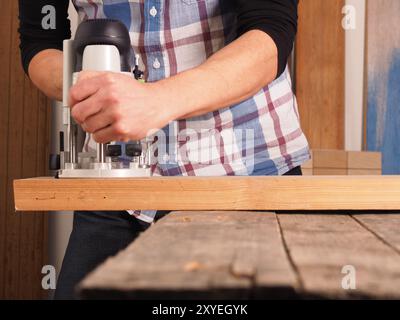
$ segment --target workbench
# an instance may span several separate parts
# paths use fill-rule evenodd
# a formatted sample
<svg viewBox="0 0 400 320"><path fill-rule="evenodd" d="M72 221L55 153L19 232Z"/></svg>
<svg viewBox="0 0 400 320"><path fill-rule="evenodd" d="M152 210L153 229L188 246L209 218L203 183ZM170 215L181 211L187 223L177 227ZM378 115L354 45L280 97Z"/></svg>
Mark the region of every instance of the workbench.
<svg viewBox="0 0 400 320"><path fill-rule="evenodd" d="M48 178L17 180L14 185L16 208L20 210L94 210L161 209L174 211L154 224L127 248L101 265L84 279L77 289L83 299L104 298L143 299L205 298L210 299L232 298L236 299L293 298L400 298L400 177L360 176L348 176L336 177L312 176L302 177L145 178L115 180L60 180Z"/></svg>
<svg viewBox="0 0 400 320"><path fill-rule="evenodd" d="M240 212L175 212L163 218L126 249L100 266L81 283L79 290L81 297L87 299L113 298L118 299L223 299L336 298L400 298L400 214L355 214L337 213L333 214L319 213L308 214L292 213ZM355 290L351 289L352 284L343 279L355 270Z"/></svg>

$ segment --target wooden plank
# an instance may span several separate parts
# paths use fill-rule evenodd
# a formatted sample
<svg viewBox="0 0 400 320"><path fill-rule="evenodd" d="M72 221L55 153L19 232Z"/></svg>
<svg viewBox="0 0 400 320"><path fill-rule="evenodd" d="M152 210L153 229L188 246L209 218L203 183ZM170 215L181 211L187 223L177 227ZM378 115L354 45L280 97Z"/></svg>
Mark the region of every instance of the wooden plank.
<svg viewBox="0 0 400 320"><path fill-rule="evenodd" d="M8 1L2 3L2 8L0 11L0 39L2 39L0 45L0 60L3 64L0 79L0 150L8 150L8 143L9 108L10 76L11 44L12 12L12 2ZM0 258L2 262L0 265L0 299L5 299L5 268L6 242L7 200L6 202L8 192L7 185L8 178L7 180L8 157L3 154L0 158Z"/></svg>
<svg viewBox="0 0 400 320"><path fill-rule="evenodd" d="M354 215L353 217L367 228L377 235L380 238L394 248L400 253L400 214L387 214L381 213L379 214L363 214Z"/></svg>
<svg viewBox="0 0 400 320"><path fill-rule="evenodd" d="M309 176L313 175L313 159L311 159L301 165L302 173L305 176ZM311 152L312 154L312 151Z"/></svg>
<svg viewBox="0 0 400 320"><path fill-rule="evenodd" d="M361 152L338 150L333 150L316 149L311 150L312 158L313 159L302 165L303 175L307 176L312 175L381 175L382 160L380 152Z"/></svg>
<svg viewBox="0 0 400 320"><path fill-rule="evenodd" d="M328 169L326 168L333 169L347 169L347 152L342 150L326 150L322 149L320 150L312 150L313 166L314 170L315 168Z"/></svg>
<svg viewBox="0 0 400 320"><path fill-rule="evenodd" d="M154 209L158 210L322 210L400 210L400 176L312 176L308 177L294 176L279 177L161 177L126 179L64 179L44 178L14 180L14 190L16 209L24 211L100 210Z"/></svg>
<svg viewBox="0 0 400 320"><path fill-rule="evenodd" d="M300 117L302 126L312 148L344 149L344 99L345 61L345 33L341 25L342 17L342 10L345 0L328 1L302 0L299 4L299 21L296 45L296 94L299 106Z"/></svg>
<svg viewBox="0 0 400 320"><path fill-rule="evenodd" d="M347 175L354 175L358 176L363 175L374 175L378 176L382 175L382 173L380 169L348 169L347 171Z"/></svg>
<svg viewBox="0 0 400 320"><path fill-rule="evenodd" d="M348 151L347 161L348 159L347 167L351 169L370 169L381 170L382 166L382 156L380 152L358 152L350 151L349 153Z"/></svg>
<svg viewBox="0 0 400 320"><path fill-rule="evenodd" d="M275 214L263 212L174 212L164 218L139 237L134 243L115 257L109 259L88 276L80 285L80 295L84 298L166 298L170 299L215 298L290 297L298 286L295 275L286 256Z"/></svg>
<svg viewBox="0 0 400 320"><path fill-rule="evenodd" d="M303 285L304 295L309 297L330 298L366 297L371 298L400 298L400 254L384 243L350 216L344 215L333 215L279 214L278 219L282 229L282 234L289 251L290 256L298 271ZM342 286L343 276L342 271L344 266L351 266L355 268L356 290L345 290Z"/></svg>
<svg viewBox="0 0 400 320"><path fill-rule="evenodd" d="M313 169L314 165L313 167L313 160L311 157L311 159L301 165L302 169ZM312 155L312 150L311 153Z"/></svg>
<svg viewBox="0 0 400 320"><path fill-rule="evenodd" d="M343 176L347 175L348 171L345 169L326 168L314 168L313 171L313 175L318 176Z"/></svg>
<svg viewBox="0 0 400 320"><path fill-rule="evenodd" d="M313 169L303 168L302 167L302 172L303 176L312 176L313 174Z"/></svg>

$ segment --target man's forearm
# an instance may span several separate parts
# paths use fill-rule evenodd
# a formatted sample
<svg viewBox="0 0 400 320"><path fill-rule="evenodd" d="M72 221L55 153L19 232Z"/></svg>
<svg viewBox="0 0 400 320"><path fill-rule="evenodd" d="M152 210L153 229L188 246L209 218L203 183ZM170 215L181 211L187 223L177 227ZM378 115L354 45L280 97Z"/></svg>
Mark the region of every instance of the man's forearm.
<svg viewBox="0 0 400 320"><path fill-rule="evenodd" d="M252 96L263 87L275 79L278 67L277 48L273 40L265 33L261 31L250 31L208 59L205 63L198 67L161 81L143 84L124 74L95 72L82 72L79 77L77 83L71 88L69 97L74 119L83 127L86 132L93 133L94 140L99 142L139 140L158 129L165 127L171 121L203 114L238 103Z"/></svg>
<svg viewBox="0 0 400 320"><path fill-rule="evenodd" d="M277 48L274 42L265 32L254 30L245 34L212 56L203 64L198 67L179 74L173 77L163 80L156 84L165 94L166 104L171 112L171 120L197 116L236 104L254 95L263 87L274 80L276 76L278 63L277 56Z"/></svg>
<svg viewBox="0 0 400 320"><path fill-rule="evenodd" d="M29 65L29 75L33 83L44 93L49 97L56 100L62 100L62 92L63 56L62 51L57 50L53 49L49 49L41 52L34 56L32 60Z"/></svg>
<svg viewBox="0 0 400 320"><path fill-rule="evenodd" d="M216 53L200 66L154 84L165 94L166 105L173 104L168 108L171 112L171 120L182 118L187 118L203 114L238 103L250 97L275 78L277 70L277 48L272 39L262 31L254 30L247 33ZM61 100L62 96L62 51L50 49L41 52L34 57L29 66L29 75L36 86L48 96L54 99Z"/></svg>

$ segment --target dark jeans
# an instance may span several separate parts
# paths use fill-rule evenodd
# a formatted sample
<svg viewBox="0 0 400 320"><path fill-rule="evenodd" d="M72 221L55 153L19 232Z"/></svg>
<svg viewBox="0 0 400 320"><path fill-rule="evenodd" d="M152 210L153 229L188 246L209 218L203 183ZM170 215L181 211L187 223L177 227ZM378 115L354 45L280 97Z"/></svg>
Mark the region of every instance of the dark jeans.
<svg viewBox="0 0 400 320"><path fill-rule="evenodd" d="M55 299L74 299L76 296L74 290L75 286L91 271L97 266L109 257L114 255L131 243L139 234L147 229L149 225L134 218L124 211L116 212L78 212L74 213L73 229L69 241L58 280L57 287L55 294ZM301 168L297 167L287 173L286 175L301 175ZM157 219L165 215L168 212L161 212L157 215Z"/></svg>

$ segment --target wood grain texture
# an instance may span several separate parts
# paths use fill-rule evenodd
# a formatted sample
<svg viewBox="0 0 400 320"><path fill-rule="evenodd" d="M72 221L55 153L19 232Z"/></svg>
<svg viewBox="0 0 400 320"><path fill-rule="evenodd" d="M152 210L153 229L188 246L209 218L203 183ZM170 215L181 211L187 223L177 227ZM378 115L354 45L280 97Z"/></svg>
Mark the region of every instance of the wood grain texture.
<svg viewBox="0 0 400 320"><path fill-rule="evenodd" d="M312 148L344 149L344 97L345 63L345 35L341 23L343 17L341 12L345 2L344 0L328 1L302 0L299 4L299 21L296 45L296 94L299 106L300 117L302 126Z"/></svg>
<svg viewBox="0 0 400 320"><path fill-rule="evenodd" d="M8 150L9 141L8 140L10 88L10 71L9 62L11 58L11 41L12 19L12 2L7 1L2 4L2 10L0 10L0 39L2 39L0 46L0 61L6 64L0 69L0 150ZM0 258L2 262L0 265L0 299L5 297L5 274L6 244L7 200L8 189L7 188L7 177L8 157L3 154L0 158Z"/></svg>
<svg viewBox="0 0 400 320"><path fill-rule="evenodd" d="M381 170L382 168L382 154L379 152L360 152L351 151L347 152L347 167L350 169L370 169Z"/></svg>
<svg viewBox="0 0 400 320"><path fill-rule="evenodd" d="M49 114L50 110L48 101L32 86L22 70L19 53L18 16L18 1L4 1L0 13L0 34L2 40L0 44L0 60L2 64L0 80L0 147L3 152L0 158L0 274L0 299L36 299L45 297L48 293L41 289L41 267L46 264L47 250L47 214L23 215L15 213L15 205L13 199L13 180L43 175L47 174L47 154Z"/></svg>
<svg viewBox="0 0 400 320"><path fill-rule="evenodd" d="M347 169L347 152L342 150L336 150L320 149L318 150L312 150L312 159L313 168L330 169Z"/></svg>
<svg viewBox="0 0 400 320"><path fill-rule="evenodd" d="M321 214L278 214L263 212L174 212L163 218L138 238L134 243L114 257L110 258L82 281L78 289L81 299L154 299L161 298L206 299L291 298L370 298L374 299L389 298L400 298L400 238L397 231L400 226L400 214L369 215ZM355 267L355 289L347 290L342 287L342 281L346 274L341 272L345 266Z"/></svg>
<svg viewBox="0 0 400 320"><path fill-rule="evenodd" d="M359 176L362 175L373 175L378 176L382 175L382 171L378 169L348 169L347 171L347 175Z"/></svg>
<svg viewBox="0 0 400 320"><path fill-rule="evenodd" d="M331 298L349 298L353 297L384 298L400 298L400 255L391 247L384 243L350 216L344 215L309 215L279 214L278 218L290 256L298 271L303 286L304 296ZM347 274L342 274L342 268L347 265L354 266L356 273L356 290L343 290L342 285L342 279ZM384 223L383 219L379 221L388 227L390 222ZM379 227L383 230L383 224Z"/></svg>
<svg viewBox="0 0 400 320"><path fill-rule="evenodd" d="M303 169L311 169L312 171L313 167L313 160L311 157L311 159L302 164L301 167Z"/></svg>
<svg viewBox="0 0 400 320"><path fill-rule="evenodd" d="M7 198L7 210L2 214L6 214L6 241L5 264L5 279L4 286L5 296L12 298L18 298L19 294L19 270L20 244L21 240L20 233L21 220L19 215L14 214L12 198L12 181L13 177L22 177L22 165L21 161L23 149L22 150L23 142L23 114L23 94L21 94L24 90L24 74L21 72L20 61L14 57L18 57L18 47L11 43L11 56L9 61L10 71L10 75L9 79L10 83L9 93L10 97L9 103L8 132L8 138L9 142L7 151L8 165L7 169L8 181L7 187L8 191ZM12 21L11 40L17 39L17 27L18 21L17 16L13 16ZM11 9L14 14L17 5L14 1Z"/></svg>
<svg viewBox="0 0 400 320"><path fill-rule="evenodd" d="M302 172L303 176L312 176L313 174L313 169L306 168L302 168Z"/></svg>
<svg viewBox="0 0 400 320"><path fill-rule="evenodd" d="M381 153L377 152L360 152L339 150L315 149L311 151L312 159L302 165L303 173L305 176L314 175L382 175L382 162Z"/></svg>
<svg viewBox="0 0 400 320"><path fill-rule="evenodd" d="M295 274L286 255L275 214L264 212L174 212L163 218L141 236L125 250L107 261L88 276L80 285L80 293L83 298L163 298L171 299L180 298L184 299L203 298L211 299L216 298L246 298L291 296L298 285Z"/></svg>
<svg viewBox="0 0 400 320"><path fill-rule="evenodd" d="M130 209L157 210L395 210L400 209L400 177L396 176L377 177L373 176L314 176L308 177L292 176L282 177L163 177L124 179L67 179L39 178L18 180L14 181L14 190L16 209L22 211L41 210L52 211L75 210L126 210Z"/></svg>
<svg viewBox="0 0 400 320"><path fill-rule="evenodd" d="M394 248L400 253L400 214L387 214L382 213L378 214L353 215L353 217L370 230L374 233L380 238Z"/></svg>
<svg viewBox="0 0 400 320"><path fill-rule="evenodd" d="M334 169L328 168L314 168L313 171L313 175L318 176L344 176L348 173L346 169L338 169L332 168Z"/></svg>

